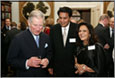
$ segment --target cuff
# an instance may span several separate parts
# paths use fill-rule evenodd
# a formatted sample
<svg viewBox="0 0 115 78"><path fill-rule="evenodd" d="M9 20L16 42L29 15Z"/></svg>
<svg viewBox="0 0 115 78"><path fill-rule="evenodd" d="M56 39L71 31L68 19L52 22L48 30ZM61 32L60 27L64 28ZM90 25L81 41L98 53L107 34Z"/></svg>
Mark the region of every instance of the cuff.
<svg viewBox="0 0 115 78"><path fill-rule="evenodd" d="M28 71L29 67L28 65L27 67L28 60L26 60L25 66Z"/></svg>

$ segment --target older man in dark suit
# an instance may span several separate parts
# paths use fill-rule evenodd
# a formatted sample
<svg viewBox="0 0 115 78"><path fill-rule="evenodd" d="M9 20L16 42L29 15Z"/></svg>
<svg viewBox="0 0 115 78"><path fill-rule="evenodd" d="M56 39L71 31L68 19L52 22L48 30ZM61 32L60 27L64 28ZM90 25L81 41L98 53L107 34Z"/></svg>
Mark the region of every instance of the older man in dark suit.
<svg viewBox="0 0 115 78"><path fill-rule="evenodd" d="M102 43L106 52L105 51L106 57L107 65L106 63L107 69L106 67L107 71L107 76L113 77L114 75L114 64L112 56L114 47L114 17L111 17L110 20L110 26L107 28L103 30L102 41Z"/></svg>
<svg viewBox="0 0 115 78"><path fill-rule="evenodd" d="M109 26L109 16L106 14L104 14L100 16L98 25L95 27L95 32L97 36L99 39L100 43L102 43L102 34L103 36L102 32L105 28Z"/></svg>
<svg viewBox="0 0 115 78"><path fill-rule="evenodd" d="M77 24L70 22L70 19L72 15L72 10L70 8L66 7L63 7L59 9L58 14L60 22L60 24L56 24L56 25L52 27L50 34L51 41L53 50L53 54L52 63L53 69L49 69L49 72L55 76L60 77L64 77L62 76L66 77L68 76L70 77L75 76L74 61L74 57L73 55L75 47L76 39L77 35L76 34L76 30Z"/></svg>
<svg viewBox="0 0 115 78"><path fill-rule="evenodd" d="M47 65L49 64L51 57L52 53L51 50L50 41L48 35L44 34L46 33L41 32L43 28L44 16L42 12L37 10L35 10L31 12L29 16L28 21L29 29L24 31L25 32L22 32L16 36L13 40L9 49L8 58L8 63L12 66L16 68L17 70L16 76L23 77L34 77L47 76Z"/></svg>

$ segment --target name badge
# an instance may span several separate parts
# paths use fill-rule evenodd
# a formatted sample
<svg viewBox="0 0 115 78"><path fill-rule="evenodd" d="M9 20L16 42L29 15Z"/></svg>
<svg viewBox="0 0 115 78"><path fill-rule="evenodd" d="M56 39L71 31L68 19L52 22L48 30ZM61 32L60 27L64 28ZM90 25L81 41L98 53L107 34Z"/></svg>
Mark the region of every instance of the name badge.
<svg viewBox="0 0 115 78"><path fill-rule="evenodd" d="M69 40L70 43L75 43L76 41L76 39L74 38L72 38L70 39Z"/></svg>
<svg viewBox="0 0 115 78"><path fill-rule="evenodd" d="M95 50L95 45L91 45L93 46L88 46L88 50Z"/></svg>

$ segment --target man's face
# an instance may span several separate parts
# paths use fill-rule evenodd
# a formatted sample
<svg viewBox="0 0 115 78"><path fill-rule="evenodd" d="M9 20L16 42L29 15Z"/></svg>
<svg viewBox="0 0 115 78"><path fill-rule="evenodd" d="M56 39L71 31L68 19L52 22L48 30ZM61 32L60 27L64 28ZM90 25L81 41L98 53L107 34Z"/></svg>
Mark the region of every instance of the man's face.
<svg viewBox="0 0 115 78"><path fill-rule="evenodd" d="M103 24L104 22L105 27L108 27L109 25L109 19L105 18Z"/></svg>
<svg viewBox="0 0 115 78"><path fill-rule="evenodd" d="M114 18L113 16L110 20L110 25L112 28L113 30L114 28Z"/></svg>
<svg viewBox="0 0 115 78"><path fill-rule="evenodd" d="M6 26L10 26L11 22L10 23L10 19L6 19L5 22Z"/></svg>
<svg viewBox="0 0 115 78"><path fill-rule="evenodd" d="M31 31L34 35L39 35L41 32L43 28L43 19L41 18L37 19L39 18L33 17L32 20L31 24L29 21L28 24Z"/></svg>
<svg viewBox="0 0 115 78"><path fill-rule="evenodd" d="M67 26L70 21L70 18L68 13L64 12L60 12L59 14L59 18L61 26L63 27Z"/></svg>

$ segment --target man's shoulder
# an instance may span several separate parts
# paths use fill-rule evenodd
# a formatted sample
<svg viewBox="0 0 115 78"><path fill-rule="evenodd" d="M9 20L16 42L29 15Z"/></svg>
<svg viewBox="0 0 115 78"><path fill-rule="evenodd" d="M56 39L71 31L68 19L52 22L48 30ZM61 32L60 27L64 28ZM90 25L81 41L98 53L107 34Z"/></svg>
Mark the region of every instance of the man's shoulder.
<svg viewBox="0 0 115 78"><path fill-rule="evenodd" d="M72 26L76 29L78 26L78 24L70 22L71 27Z"/></svg>
<svg viewBox="0 0 115 78"><path fill-rule="evenodd" d="M60 27L58 26L62 26L60 24L56 24L51 28L55 28L53 29Z"/></svg>
<svg viewBox="0 0 115 78"><path fill-rule="evenodd" d="M54 31L55 31L61 28L61 25L59 24L54 24L56 25L52 26L53 27L49 30Z"/></svg>
<svg viewBox="0 0 115 78"><path fill-rule="evenodd" d="M41 36L45 37L49 37L49 35L43 32L41 32Z"/></svg>
<svg viewBox="0 0 115 78"><path fill-rule="evenodd" d="M28 32L28 30L23 30L25 31L22 31L16 35L16 38L23 38L27 36Z"/></svg>

